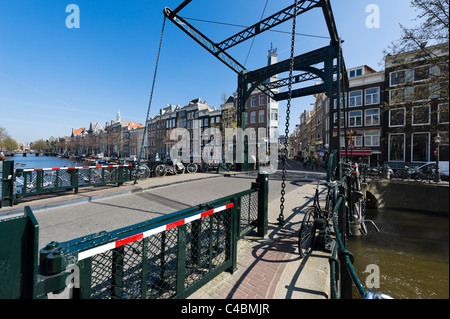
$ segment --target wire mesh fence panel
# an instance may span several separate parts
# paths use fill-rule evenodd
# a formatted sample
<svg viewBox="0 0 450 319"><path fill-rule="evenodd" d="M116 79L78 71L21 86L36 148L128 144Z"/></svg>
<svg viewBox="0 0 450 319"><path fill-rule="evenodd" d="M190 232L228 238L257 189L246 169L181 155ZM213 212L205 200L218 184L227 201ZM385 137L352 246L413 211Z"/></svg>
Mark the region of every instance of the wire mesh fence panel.
<svg viewBox="0 0 450 319"><path fill-rule="evenodd" d="M221 212L193 222L187 225L186 246L186 257L185 288L190 287L230 259L231 239L231 215L230 208Z"/></svg>
<svg viewBox="0 0 450 319"><path fill-rule="evenodd" d="M247 234L252 230L253 230L256 224L258 217L258 191L254 192L241 197L240 210L240 219L239 236L241 237Z"/></svg>

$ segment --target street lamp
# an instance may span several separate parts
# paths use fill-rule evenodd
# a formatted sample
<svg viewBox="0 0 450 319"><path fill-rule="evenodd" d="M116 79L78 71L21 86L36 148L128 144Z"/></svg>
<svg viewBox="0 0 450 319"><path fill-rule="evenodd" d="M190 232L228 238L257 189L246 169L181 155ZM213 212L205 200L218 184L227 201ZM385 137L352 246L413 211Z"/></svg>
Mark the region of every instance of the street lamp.
<svg viewBox="0 0 450 319"><path fill-rule="evenodd" d="M435 177L434 180L435 182L439 182L441 181L439 167L439 145L441 141L441 138L439 134L434 138L434 141L437 146L435 151L436 159Z"/></svg>

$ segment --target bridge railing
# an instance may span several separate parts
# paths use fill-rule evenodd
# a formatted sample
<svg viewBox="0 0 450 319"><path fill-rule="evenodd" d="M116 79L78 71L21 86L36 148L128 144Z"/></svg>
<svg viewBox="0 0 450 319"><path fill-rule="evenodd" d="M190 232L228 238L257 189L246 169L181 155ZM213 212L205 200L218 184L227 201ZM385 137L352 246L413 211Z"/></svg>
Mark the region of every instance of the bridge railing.
<svg viewBox="0 0 450 319"><path fill-rule="evenodd" d="M121 184L133 179L132 175L133 167L132 163L123 165L111 165L89 166L51 168L41 168L37 169L31 168L18 168L10 174L11 178L2 180L2 189L9 190L9 195L13 198L11 206L21 201L22 198L32 196L67 190L73 190L77 193L79 188L91 186L97 186L111 184ZM14 166L14 162L4 162Z"/></svg>
<svg viewBox="0 0 450 319"><path fill-rule="evenodd" d="M35 226L31 235L24 236L30 240L23 248L0 255L0 262L13 258L20 262L22 251L26 248L34 254L26 260L28 266L26 274L16 273L15 278L23 277L28 279L26 290L22 286L22 281L5 278L11 285L0 290L0 298L45 298L48 293L61 293L68 288L71 298L96 299L127 299L136 298L149 299L184 298L213 278L224 271L234 272L237 267L237 241L253 230L260 236L267 234L268 175L259 175L249 190L120 229L88 235L62 243L52 242L40 250L37 263L37 253L34 249L37 245L37 224L29 207L25 207L27 215L22 218L29 218ZM28 232L32 228L23 226L18 232L11 227L15 219L0 221L0 229L8 229L13 233ZM28 223L24 220L23 225Z"/></svg>
<svg viewBox="0 0 450 319"><path fill-rule="evenodd" d="M331 295L332 299L352 299L353 284L361 298L368 299L390 299L392 298L379 292L371 290L366 290L359 278L357 272L353 266L354 258L353 254L347 249L347 242L350 235L350 226L353 204L352 205L353 193L352 185L353 183L352 178L355 178L350 171L338 182L334 189L333 196L335 205L333 209L333 216L332 220L335 237L335 243L330 260L331 288Z"/></svg>

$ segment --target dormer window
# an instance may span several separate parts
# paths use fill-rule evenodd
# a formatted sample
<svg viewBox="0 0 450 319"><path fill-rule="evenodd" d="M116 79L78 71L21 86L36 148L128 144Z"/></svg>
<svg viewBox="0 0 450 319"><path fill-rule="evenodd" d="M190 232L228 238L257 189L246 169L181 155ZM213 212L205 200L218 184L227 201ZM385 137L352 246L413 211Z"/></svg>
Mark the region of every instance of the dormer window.
<svg viewBox="0 0 450 319"><path fill-rule="evenodd" d="M363 69L361 68L357 68L359 69L350 70L349 73L349 77L352 78L354 77L363 75Z"/></svg>

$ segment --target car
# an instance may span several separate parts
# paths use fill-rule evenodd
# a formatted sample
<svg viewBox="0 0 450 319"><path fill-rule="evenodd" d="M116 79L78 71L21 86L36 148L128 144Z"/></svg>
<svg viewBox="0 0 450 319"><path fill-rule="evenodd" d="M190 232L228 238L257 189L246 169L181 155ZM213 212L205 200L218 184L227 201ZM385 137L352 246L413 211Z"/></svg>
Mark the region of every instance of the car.
<svg viewBox="0 0 450 319"><path fill-rule="evenodd" d="M430 170L432 174L434 174L436 167L436 162L427 162L425 163L420 165L414 168L409 168L408 171L411 175L412 174L417 170L423 172L430 172ZM441 178L441 180L448 181L449 181L449 162L447 161L442 161L440 162L439 163L439 170Z"/></svg>

